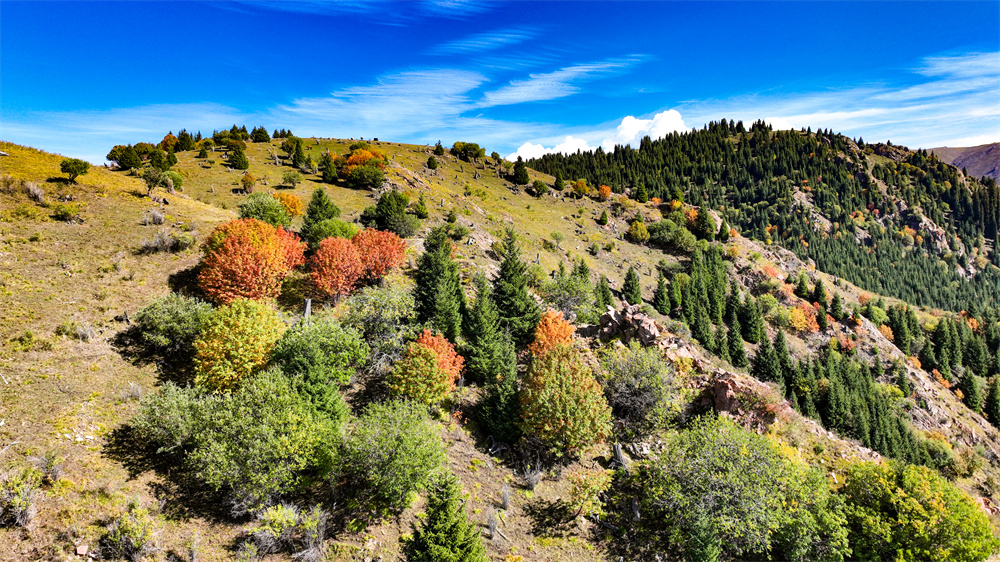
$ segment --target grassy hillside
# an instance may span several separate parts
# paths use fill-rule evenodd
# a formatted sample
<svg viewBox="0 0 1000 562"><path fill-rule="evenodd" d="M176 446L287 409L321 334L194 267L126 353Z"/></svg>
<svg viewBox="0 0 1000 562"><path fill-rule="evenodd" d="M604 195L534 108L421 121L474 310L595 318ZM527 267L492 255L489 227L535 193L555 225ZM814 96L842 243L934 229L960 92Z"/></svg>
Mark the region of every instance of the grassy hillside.
<svg viewBox="0 0 1000 562"><path fill-rule="evenodd" d="M216 225L232 219L245 196L238 193L242 172L228 169L219 151L202 160L193 151L179 153L175 169L184 179L182 192L155 194L166 202L153 204L140 178L96 167L70 185L58 171L61 157L4 142L0 174L8 177L0 188L0 400L0 466L20 467L49 452L62 461L63 472L42 487L36 520L29 528L0 528L0 559L67 559L81 548L93 552L109 521L133 499L151 511L156 531L154 559L189 559L188 546L196 542L199 560L233 559L251 520L230 518L219 505L219 497L178 476L178 469L130 438L128 422L136 413L139 396L157 392L170 370L122 353L114 337L128 327L127 318L157 297L189 284L191 270L203 256L197 245L177 252L142 252L143 244L157 235L193 235L199 244ZM644 301L652 302L659 267L673 273L689 270L692 254L631 243L624 236L638 213L647 225L663 219L666 209L655 201L642 204L614 194L609 200L571 197L571 190L536 198L501 176L489 158L473 164L445 154L437 171L425 167L433 147L373 141L388 158L385 184L379 193L323 183L311 173L294 189L279 185L288 162L273 162L280 142L248 143L249 172L259 179L256 191L293 193L307 203L314 188L326 188L346 219L354 220L388 188L426 199L430 215L411 240L403 273L411 277L426 234L452 211L470 231L454 248L463 284L479 271L495 276L500 262L492 247L508 227L515 228L538 285L563 263L585 260L595 280L606 275L619 298L627 268L638 270ZM491 561L647 559L656 546L613 514L604 520L572 516L569 472L612 466L611 443L597 445L570 461L547 465L536 488L525 483L526 466L538 467L538 458L519 456L520 449L497 447L474 420L473 405L483 390L473 383L456 394L452 410L439 412L436 424L447 450L447 466L459 477L468 516L483 532ZM803 463L822 469L836 489L852 462L881 456L799 414L781 394L780 385L760 383L693 340L687 327L646 307L648 314L663 327L667 361L677 374L677 398L690 416L715 409L765 433ZM979 465L952 479L964 490L989 498L1000 475L1000 433L924 370L909 366L909 359L868 320L834 322L825 330L796 330L767 323L768 339L784 329L793 358L816 357L835 340L852 342L852 358L900 362L914 391L900 400L900 411L921 439L936 439L956 457L971 453ZM723 245L727 278L747 294L774 293L777 310L791 310L805 301L781 292L788 276L805 273L811 285L820 280L850 308L873 295L807 265L789 251L736 235ZM342 519L331 522L326 554L333 560L399 560L400 538L425 517L426 493L397 517L335 502L322 483L314 488L324 508ZM634 462L673 438L676 428L661 428L628 453ZM593 364L603 351L620 349L619 342L577 337L576 345ZM324 150L346 155L351 140L306 139L307 152L316 158ZM278 300L286 320L295 321L302 311L297 297ZM606 495L611 512L625 512L627 486ZM366 386L357 380L345 390L354 405L363 405ZM344 307L314 303L316 315L341 316ZM35 183L45 194L44 204L31 198L23 182ZM487 526L491 514L500 513L500 535L491 538ZM936 322L942 310L918 310L921 323ZM552 185L555 178L530 170L530 177ZM607 226L596 224L605 209L611 211ZM887 388L895 384L887 372L879 382ZM748 343L747 354L753 357L759 346ZM154 212L163 216L163 224L152 224Z"/></svg>

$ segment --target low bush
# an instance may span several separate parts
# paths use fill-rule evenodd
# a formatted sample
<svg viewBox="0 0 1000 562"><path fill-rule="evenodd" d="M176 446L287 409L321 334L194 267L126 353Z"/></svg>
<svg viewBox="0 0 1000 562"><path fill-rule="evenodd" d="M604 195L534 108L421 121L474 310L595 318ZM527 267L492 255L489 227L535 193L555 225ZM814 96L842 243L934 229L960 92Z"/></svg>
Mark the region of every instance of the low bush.
<svg viewBox="0 0 1000 562"><path fill-rule="evenodd" d="M196 298L172 293L140 309L135 316L132 329L147 353L158 355L168 358L185 359L194 355L193 343L201 333L202 328L212 312L211 305Z"/></svg>
<svg viewBox="0 0 1000 562"><path fill-rule="evenodd" d="M445 457L444 446L436 423L428 417L426 406L409 400L370 404L357 420L346 438L342 452L342 470L351 481L357 494L371 498L380 507L393 511L401 510L409 505L412 493L424 489L432 477L441 470Z"/></svg>
<svg viewBox="0 0 1000 562"><path fill-rule="evenodd" d="M350 296L347 302L348 313L343 320L345 326L353 327L363 334L364 339L370 347L366 371L378 375L386 375L392 368L407 348L407 342L416 336L413 293L402 286L401 279L397 278L378 286L367 287Z"/></svg>
<svg viewBox="0 0 1000 562"><path fill-rule="evenodd" d="M160 231L151 239L143 240L140 245L139 254L153 254L163 252L179 252L185 250L194 246L196 242L194 236L187 232L177 233L171 233L164 231Z"/></svg>
<svg viewBox="0 0 1000 562"><path fill-rule="evenodd" d="M256 219L276 227L288 228L291 222L291 218L284 204L273 196L266 193L252 193L239 206L239 215L240 219Z"/></svg>
<svg viewBox="0 0 1000 562"><path fill-rule="evenodd" d="M137 502L129 502L126 512L109 523L105 533L100 540L100 548L103 558L129 560L134 562L140 560L155 550L152 543L153 535L153 522L147 510L139 506Z"/></svg>
<svg viewBox="0 0 1000 562"><path fill-rule="evenodd" d="M673 415L679 413L680 403L668 403L669 397L676 396L678 390L671 364L663 360L661 352L656 348L645 348L634 340L627 349L612 349L605 353L601 361L604 371L601 381L605 395L614 416L626 434L645 435Z"/></svg>
<svg viewBox="0 0 1000 562"><path fill-rule="evenodd" d="M325 537L326 523L326 515L318 505L306 511L301 510L291 505L277 505L268 508L257 515L256 521L247 532L247 542L252 545L256 556L281 552L293 554L293 560L305 561L322 559L322 543Z"/></svg>
<svg viewBox="0 0 1000 562"><path fill-rule="evenodd" d="M21 470L10 470L0 475L0 527L27 527L33 519L36 513L36 501L40 495L41 474L33 468L25 468Z"/></svg>

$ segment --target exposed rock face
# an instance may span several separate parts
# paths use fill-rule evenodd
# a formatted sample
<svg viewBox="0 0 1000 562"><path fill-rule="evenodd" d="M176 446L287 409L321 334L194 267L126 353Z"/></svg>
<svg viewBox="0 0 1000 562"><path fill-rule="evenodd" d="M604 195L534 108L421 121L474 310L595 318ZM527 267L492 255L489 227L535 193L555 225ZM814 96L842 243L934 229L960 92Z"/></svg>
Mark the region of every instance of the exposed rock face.
<svg viewBox="0 0 1000 562"><path fill-rule="evenodd" d="M604 314L599 318L600 326L597 334L603 339L620 336L624 344L628 344L631 340L636 339L644 346L650 346L656 344L665 330L647 314L640 312L640 305L625 305L620 312L609 306Z"/></svg>

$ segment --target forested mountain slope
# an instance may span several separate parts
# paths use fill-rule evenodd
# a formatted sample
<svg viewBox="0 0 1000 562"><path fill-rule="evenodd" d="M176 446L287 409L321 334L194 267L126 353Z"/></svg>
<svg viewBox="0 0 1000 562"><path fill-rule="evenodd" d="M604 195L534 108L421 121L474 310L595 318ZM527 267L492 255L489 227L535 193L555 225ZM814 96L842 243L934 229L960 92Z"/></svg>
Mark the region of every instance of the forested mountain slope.
<svg viewBox="0 0 1000 562"><path fill-rule="evenodd" d="M437 147L336 139L298 139L289 132L235 127L204 136L185 131L110 151L119 169L92 169L68 182L58 156L6 143L0 165L0 309L0 402L0 460L9 470L0 487L0 559L61 559L82 552L134 558L416 560L436 544L476 560L818 559L889 558L983 560L998 551L992 502L1000 485L1000 336L992 248L996 225L995 184L976 182L925 155L887 145L859 146L839 135L778 132L728 123L615 152L534 161L555 176L500 159L472 142ZM891 295L872 290L863 268L894 267L893 252L927 260L934 291L891 278L880 281ZM920 295L954 311L915 306L892 295ZM956 215L983 218L980 227L953 220ZM905 501L920 513L899 517ZM840 264L847 273L825 271L822 264Z"/></svg>
<svg viewBox="0 0 1000 562"><path fill-rule="evenodd" d="M939 307L959 311L974 307L995 305L1000 297L1000 276L986 264L998 261L993 245L1000 222L1000 193L993 178L975 179L924 151L912 152L889 145L865 145L829 131L773 131L762 122L745 129L743 124L723 121L689 133L672 135L657 141L644 140L639 148L617 147L615 151L567 155L550 154L528 163L534 169L568 178L585 178L592 184L607 184L616 192L628 191L635 199L679 200L717 210L744 235L769 243L775 242L816 263L818 269L847 279L859 286L921 306Z"/></svg>

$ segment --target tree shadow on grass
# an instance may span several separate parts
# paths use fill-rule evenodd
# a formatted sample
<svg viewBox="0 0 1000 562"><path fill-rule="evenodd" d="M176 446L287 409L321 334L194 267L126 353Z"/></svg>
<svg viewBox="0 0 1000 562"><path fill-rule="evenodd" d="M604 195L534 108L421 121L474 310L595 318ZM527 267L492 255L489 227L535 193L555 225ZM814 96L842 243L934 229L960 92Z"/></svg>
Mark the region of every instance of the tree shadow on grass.
<svg viewBox="0 0 1000 562"><path fill-rule="evenodd" d="M574 516L570 505L559 499L552 501L539 498L525 505L524 512L532 521L532 533L536 536L550 538L564 538L572 532Z"/></svg>
<svg viewBox="0 0 1000 562"><path fill-rule="evenodd" d="M189 358L179 358L165 357L142 344L137 325L131 325L125 329L119 332L110 340L111 345L122 357L136 366L140 367L152 364L156 365L160 383L172 382L181 386L189 384L194 378L193 364Z"/></svg>
<svg viewBox="0 0 1000 562"><path fill-rule="evenodd" d="M109 436L101 455L120 464L128 471L130 481L147 472L153 472L159 477L149 485L153 494L163 505L162 514L173 519L184 519L199 517L216 522L234 522L223 495L208 488L183 467L183 458L182 454L166 452L157 453L155 446L143 439L133 427L127 424L114 429Z"/></svg>

